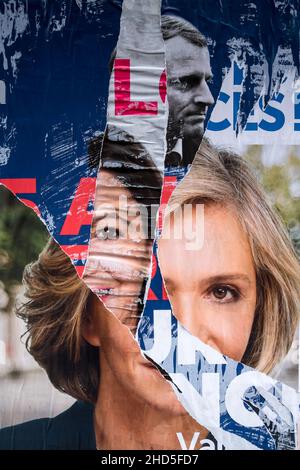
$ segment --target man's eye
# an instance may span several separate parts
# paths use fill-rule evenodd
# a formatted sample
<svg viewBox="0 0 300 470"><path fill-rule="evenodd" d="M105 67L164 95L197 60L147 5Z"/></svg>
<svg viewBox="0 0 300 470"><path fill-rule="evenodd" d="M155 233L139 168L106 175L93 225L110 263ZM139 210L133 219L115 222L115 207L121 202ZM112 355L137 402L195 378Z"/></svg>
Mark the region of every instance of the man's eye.
<svg viewBox="0 0 300 470"><path fill-rule="evenodd" d="M215 286L211 291L211 292L216 300L225 301L223 302L235 300L239 298L239 294L235 289L228 286L220 285L219 286Z"/></svg>
<svg viewBox="0 0 300 470"><path fill-rule="evenodd" d="M95 230L98 239L105 240L113 240L118 238L120 233L119 234L119 230L113 227L106 226Z"/></svg>
<svg viewBox="0 0 300 470"><path fill-rule="evenodd" d="M187 81L179 79L180 78L169 79L169 86L170 86L179 90L180 90L184 91L188 89L189 85L187 82Z"/></svg>

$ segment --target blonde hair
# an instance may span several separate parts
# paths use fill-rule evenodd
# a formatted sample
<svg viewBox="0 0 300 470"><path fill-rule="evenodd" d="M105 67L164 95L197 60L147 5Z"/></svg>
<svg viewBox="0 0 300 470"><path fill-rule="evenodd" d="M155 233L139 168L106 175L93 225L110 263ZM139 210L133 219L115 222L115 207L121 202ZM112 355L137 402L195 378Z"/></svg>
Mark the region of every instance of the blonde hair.
<svg viewBox="0 0 300 470"><path fill-rule="evenodd" d="M199 148L189 172L173 192L166 210L166 216L183 204L196 203L229 205L235 209L238 218L248 237L256 270L257 286L257 299L254 323L247 349L242 362L267 373L286 355L290 348L294 337L299 319L300 295L300 266L294 249L286 229L278 214L274 211L248 164L243 158L229 151L221 151L214 148L207 140L203 140Z"/></svg>

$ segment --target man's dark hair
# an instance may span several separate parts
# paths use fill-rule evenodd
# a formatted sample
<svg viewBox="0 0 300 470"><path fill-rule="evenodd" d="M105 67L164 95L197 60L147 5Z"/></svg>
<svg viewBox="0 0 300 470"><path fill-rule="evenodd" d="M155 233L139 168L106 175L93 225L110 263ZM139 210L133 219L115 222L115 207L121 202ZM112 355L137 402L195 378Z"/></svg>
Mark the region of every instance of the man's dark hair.
<svg viewBox="0 0 300 470"><path fill-rule="evenodd" d="M161 27L163 38L165 41L174 37L179 36L185 39L189 42L200 47L207 47L207 40L198 29L189 22L181 17L168 15L162 15L161 20Z"/></svg>
<svg viewBox="0 0 300 470"><path fill-rule="evenodd" d="M181 17L168 15L162 15L161 20L161 29L164 41L166 41L174 37L179 36L185 39L189 42L199 47L208 47L207 41L205 37L198 29L189 22ZM113 51L110 58L109 65L110 74L113 69L113 64L116 57L117 45Z"/></svg>

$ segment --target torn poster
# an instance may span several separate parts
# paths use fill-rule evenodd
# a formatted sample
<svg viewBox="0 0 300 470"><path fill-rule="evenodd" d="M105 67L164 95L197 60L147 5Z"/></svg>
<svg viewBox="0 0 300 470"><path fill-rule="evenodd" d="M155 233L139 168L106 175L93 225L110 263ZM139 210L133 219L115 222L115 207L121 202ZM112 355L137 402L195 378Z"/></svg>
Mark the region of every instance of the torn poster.
<svg viewBox="0 0 300 470"><path fill-rule="evenodd" d="M37 213L52 237L36 262L24 271L27 301L17 307L17 314L28 324L28 350L46 372L54 386L77 400L70 409L53 419L48 411L25 420L2 418L0 448L199 449L280 450L297 448L299 406L297 360L295 356L299 315L299 241L300 237L298 132L299 128L299 36L298 2L225 1L217 6L198 1L91 0L86 2L67 0L57 3L4 1L0 14L2 77L0 84L1 121L0 182ZM44 416L39 425L46 433L38 432L35 418ZM70 430L63 437L60 426ZM17 428L12 425L28 421ZM119 428L130 432L119 434Z"/></svg>

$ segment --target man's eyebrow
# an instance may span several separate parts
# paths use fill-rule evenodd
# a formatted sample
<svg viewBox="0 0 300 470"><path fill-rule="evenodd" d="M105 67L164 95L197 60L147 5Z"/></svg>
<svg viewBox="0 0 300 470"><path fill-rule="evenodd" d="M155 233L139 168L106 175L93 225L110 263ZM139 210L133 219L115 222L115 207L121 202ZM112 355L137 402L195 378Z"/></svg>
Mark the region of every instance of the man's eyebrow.
<svg viewBox="0 0 300 470"><path fill-rule="evenodd" d="M173 81L177 79L183 80L187 80L185 81L192 79L197 78L197 79L205 77L206 80L210 80L213 79L213 74L211 73L207 73L191 72L191 73L184 75L177 74L173 76L169 76L168 80L171 81Z"/></svg>
<svg viewBox="0 0 300 470"><path fill-rule="evenodd" d="M204 73L194 72L189 73L184 75L177 74L176 76L172 77L171 76L171 80L173 78L188 79L196 77L198 78L199 77L203 77L204 75Z"/></svg>

